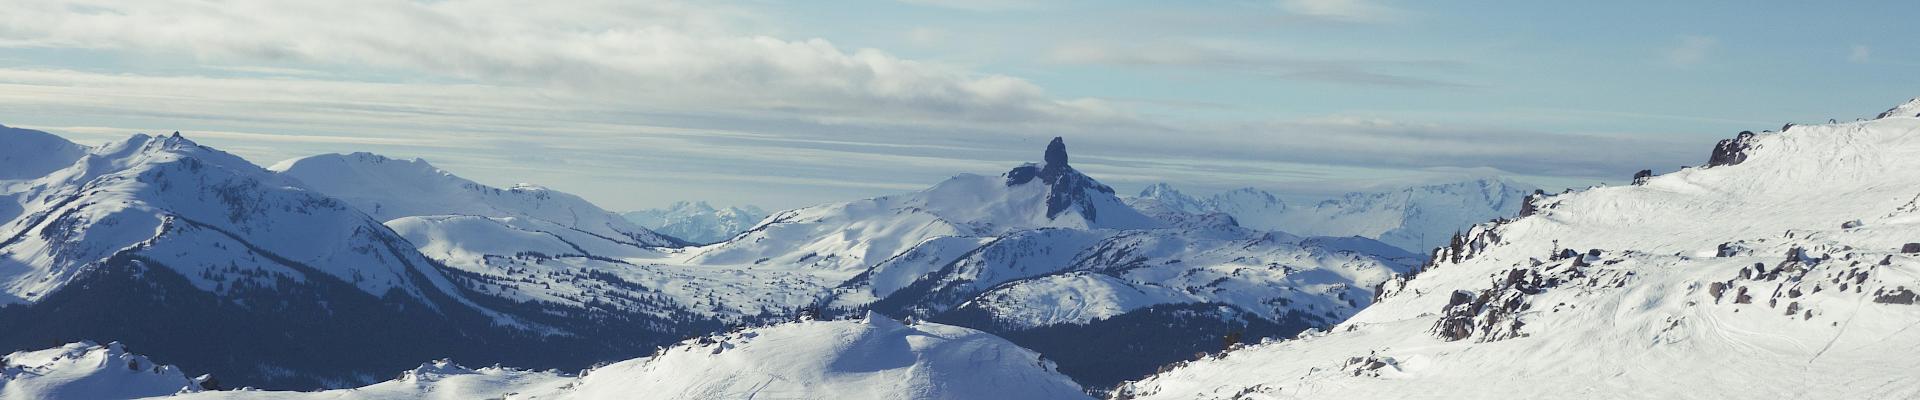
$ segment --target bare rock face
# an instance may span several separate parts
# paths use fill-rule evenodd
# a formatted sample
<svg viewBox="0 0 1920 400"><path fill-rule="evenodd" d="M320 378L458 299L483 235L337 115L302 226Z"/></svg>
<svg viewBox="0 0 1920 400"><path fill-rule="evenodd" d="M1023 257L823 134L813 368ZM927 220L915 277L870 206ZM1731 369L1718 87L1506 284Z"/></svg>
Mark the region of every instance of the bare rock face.
<svg viewBox="0 0 1920 400"><path fill-rule="evenodd" d="M1632 185L1642 185L1646 183L1653 175L1652 170L1642 170L1633 175Z"/></svg>
<svg viewBox="0 0 1920 400"><path fill-rule="evenodd" d="M1051 140L1046 149L1044 156L1044 160L1048 166L1064 166L1068 165L1068 156L1062 137L1056 137Z"/></svg>
<svg viewBox="0 0 1920 400"><path fill-rule="evenodd" d="M1902 246L1901 251L1903 253L1920 253L1920 243L1907 243Z"/></svg>
<svg viewBox="0 0 1920 400"><path fill-rule="evenodd" d="M1707 167L1734 165L1744 162L1747 157L1746 150L1750 149L1755 135L1752 131L1742 131L1733 139L1725 139L1717 143L1710 157Z"/></svg>
<svg viewBox="0 0 1920 400"><path fill-rule="evenodd" d="M1070 209L1077 209L1083 217L1090 221L1097 219L1096 208L1091 205L1094 193L1110 195L1114 193L1112 188L1100 183L1073 169L1068 163L1069 158L1062 138L1054 137L1045 150L1043 165L1027 164L1005 173L1007 186L1019 185L1038 179L1051 187L1047 197L1047 218L1053 218Z"/></svg>

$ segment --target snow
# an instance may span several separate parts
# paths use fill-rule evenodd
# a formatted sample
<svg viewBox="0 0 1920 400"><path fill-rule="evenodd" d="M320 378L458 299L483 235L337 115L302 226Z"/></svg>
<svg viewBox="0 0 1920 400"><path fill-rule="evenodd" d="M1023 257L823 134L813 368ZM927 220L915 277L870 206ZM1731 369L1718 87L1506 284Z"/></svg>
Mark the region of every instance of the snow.
<svg viewBox="0 0 1920 400"><path fill-rule="evenodd" d="M678 242L640 227L577 196L529 184L502 189L480 184L441 170L421 159L399 160L369 153L325 154L285 161L270 168L282 175L294 178L307 187L345 201L382 221L414 216L457 215L492 217L518 217L549 221L568 228L642 246L672 246Z"/></svg>
<svg viewBox="0 0 1920 400"><path fill-rule="evenodd" d="M1655 177L1642 185L1603 187L1540 199L1534 216L1474 227L1461 246L1437 252L1434 265L1411 279L1389 281L1379 302L1325 333L1251 347L1187 364L1124 387L1116 396L1136 398L1650 398L1913 398L1920 395L1915 349L1920 347L1920 306L1902 303L1903 294L1920 287L1920 259L1899 249L1920 236L1915 204L1920 167L1920 118L1895 115L1869 121L1791 127L1783 132L1757 135L1744 163L1708 168L1691 168Z"/></svg>
<svg viewBox="0 0 1920 400"><path fill-rule="evenodd" d="M43 350L14 352L0 359L0 400L54 399L119 399L170 395L175 393L197 391L201 386L174 366L156 364L146 357L130 353L118 342L101 345L90 342L79 342Z"/></svg>
<svg viewBox="0 0 1920 400"><path fill-rule="evenodd" d="M905 324L871 313L865 319L784 324L733 333L670 348L654 357L612 364L586 373L576 389L560 397L582 399L785 398L885 399L1057 399L1086 398L1079 386L1057 372L1037 354L980 331L931 323Z"/></svg>
<svg viewBox="0 0 1920 400"><path fill-rule="evenodd" d="M554 371L535 371L501 367L470 369L447 360L431 361L388 381L358 388L305 392L243 390L205 391L174 367L155 365L144 357L126 353L117 343L106 346L79 343L48 350L15 353L6 357L5 375L0 377L0 399L73 398L162 398L192 400L231 399L290 400L313 399L373 400L394 399L561 399L822 398L851 399L1058 399L1089 398L1076 383L1055 371L1053 365L1038 354L981 331L930 323L905 324L875 313L860 319L792 322L695 338L663 349L655 355L595 367L576 377Z"/></svg>
<svg viewBox="0 0 1920 400"><path fill-rule="evenodd" d="M10 186L8 195L22 211L1 226L0 230L0 304L33 302L64 287L88 268L87 264L124 251L140 255L177 270L202 289L214 291L243 280L254 286L271 287L280 277L299 283L308 277L285 263L296 263L351 283L375 297L394 291L420 299L425 289L451 291L452 285L417 253L389 245L403 241L369 217L341 202L307 190L235 156L193 143L181 136L136 136L93 148L70 165L23 184ZM0 136L23 135L17 132L0 132Z"/></svg>

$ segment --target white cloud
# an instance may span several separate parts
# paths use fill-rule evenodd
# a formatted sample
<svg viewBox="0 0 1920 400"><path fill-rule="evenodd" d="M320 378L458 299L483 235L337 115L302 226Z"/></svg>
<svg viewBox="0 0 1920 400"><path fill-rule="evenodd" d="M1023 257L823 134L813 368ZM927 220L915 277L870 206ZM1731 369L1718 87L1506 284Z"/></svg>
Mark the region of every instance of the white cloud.
<svg viewBox="0 0 1920 400"><path fill-rule="evenodd" d="M1853 45L1850 49L1848 60L1849 62L1863 64L1871 61L1871 48L1865 45Z"/></svg>
<svg viewBox="0 0 1920 400"><path fill-rule="evenodd" d="M1474 86L1424 76L1438 71L1459 69L1466 64L1457 61L1348 58L1331 58L1311 59L1287 55L1299 52L1254 46L1208 43L1162 41L1123 45L1107 43L1079 43L1055 47L1048 55L1048 61L1069 64L1100 64L1124 66L1162 66L1218 69L1251 74L1258 77L1334 83L1354 85L1411 88L1453 88Z"/></svg>
<svg viewBox="0 0 1920 400"><path fill-rule="evenodd" d="M1397 9L1379 4L1371 0L1280 0L1280 7L1288 12L1312 17L1349 22L1380 22L1398 19L1404 13Z"/></svg>
<svg viewBox="0 0 1920 400"><path fill-rule="evenodd" d="M125 1L77 0L22 3L0 16L0 46L117 50L192 57L208 64L267 62L378 68L475 82L565 90L617 100L677 106L695 110L721 107L833 114L846 118L894 119L934 117L992 121L1108 117L1117 112L1097 102L1053 98L1035 84L1014 77L978 73L953 66L905 59L874 49L843 49L823 39L793 40L734 31L740 17L722 8L713 11L704 4L602 2L552 3L481 0L431 2L349 0L337 2L259 1L213 3L185 0Z"/></svg>
<svg viewBox="0 0 1920 400"><path fill-rule="evenodd" d="M1717 38L1708 36L1688 35L1680 38L1680 43L1667 51L1666 58L1671 65L1682 67L1690 67L1699 65L1708 61L1713 52L1717 49L1719 42Z"/></svg>

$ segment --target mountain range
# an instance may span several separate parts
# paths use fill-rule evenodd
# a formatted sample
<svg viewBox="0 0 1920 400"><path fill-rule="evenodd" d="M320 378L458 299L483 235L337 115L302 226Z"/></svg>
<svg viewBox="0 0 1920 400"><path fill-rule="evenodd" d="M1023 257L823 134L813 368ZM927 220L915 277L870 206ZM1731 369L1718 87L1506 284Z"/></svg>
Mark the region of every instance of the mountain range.
<svg viewBox="0 0 1920 400"><path fill-rule="evenodd" d="M634 223L659 233L694 243L714 243L726 240L752 227L770 214L766 211L752 205L716 208L704 201L681 201L664 208L624 212L621 216Z"/></svg>
<svg viewBox="0 0 1920 400"><path fill-rule="evenodd" d="M1130 199L1071 165L1064 140L1054 138L1034 161L995 175L960 174L922 191L776 212L723 240L703 245L653 231L574 196L527 184L504 189L469 181L425 163L362 153L301 158L266 169L174 134L83 146L32 130L0 129L0 197L0 347L20 350L0 360L0 398L376 398L1084 398L1441 398L1740 397L1909 398L1920 394L1913 328L1920 323L1920 193L1908 171L1920 170L1920 99L1872 119L1741 133L1713 147L1705 165L1613 185L1551 195L1498 178L1359 194L1298 209L1254 189L1197 199L1160 184ZM1515 211L1466 227L1428 227L1510 207ZM1446 231L1459 231L1418 254L1405 250ZM1251 226L1294 223L1317 236ZM523 367L466 368L446 358ZM325 391L230 391L234 387Z"/></svg>
<svg viewBox="0 0 1920 400"><path fill-rule="evenodd" d="M1375 239L1411 252L1424 253L1444 245L1459 229L1492 219L1516 215L1526 196L1540 190L1534 186L1500 177L1486 177L1454 182L1430 183L1383 191L1355 192L1306 205L1288 204L1275 194L1252 188L1243 188L1202 197L1188 195L1165 183L1151 185L1127 201L1136 208L1160 215L1177 214L1201 215L1217 213L1232 217L1238 224L1252 229L1275 230L1309 236L1356 236Z"/></svg>

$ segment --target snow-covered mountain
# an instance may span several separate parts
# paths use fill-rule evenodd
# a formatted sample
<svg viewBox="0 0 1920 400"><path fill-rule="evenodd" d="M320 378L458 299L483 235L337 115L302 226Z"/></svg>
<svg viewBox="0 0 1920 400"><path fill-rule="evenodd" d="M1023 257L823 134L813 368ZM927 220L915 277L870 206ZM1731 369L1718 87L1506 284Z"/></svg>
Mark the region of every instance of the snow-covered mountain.
<svg viewBox="0 0 1920 400"><path fill-rule="evenodd" d="M1851 398L1890 399L1919 397L1920 339L1911 329L1920 325L1920 254L1920 140L1920 100L1868 121L1814 125L1790 125L1781 132L1745 133L1716 145L1708 165L1652 177L1636 185L1605 187L1534 199L1524 217L1478 225L1435 253L1427 267L1382 285L1378 302L1337 327L1292 340L1258 345L1184 365L1121 388L1115 398Z"/></svg>
<svg viewBox="0 0 1920 400"><path fill-rule="evenodd" d="M422 159L400 160L364 152L349 154L325 154L284 161L268 169L298 180L304 186L342 200L382 221L391 221L405 217L453 215L543 220L572 230L642 247L657 247L683 245L680 241L650 231L574 195L524 183L507 189L496 188L459 177L435 167Z"/></svg>
<svg viewBox="0 0 1920 400"><path fill-rule="evenodd" d="M641 329L656 332L778 319L809 310L840 316L876 309L894 316L933 319L1012 336L1059 361L1068 374L1105 385L1149 372L1159 364L1220 346L1222 336L1237 331L1249 338L1290 334L1310 327L1331 325L1367 304L1372 286L1415 263L1413 255L1367 239L1308 238L1243 229L1224 219L1165 224L1128 207L1108 187L1070 167L1063 142L1054 141L1045 153L1046 163L1021 165L1000 176L961 175L919 192L784 211L721 243L681 249L641 248L545 227L552 222L537 219L453 215L401 217L387 223L424 253L474 282L473 291L542 311L515 313L562 331L580 331L570 320L634 319L660 325ZM1117 324L1160 325L1102 337L1108 342L1087 347L1048 342L1075 335L1069 331L1109 329ZM1148 342L1174 343L1134 352L1110 352Z"/></svg>
<svg viewBox="0 0 1920 400"><path fill-rule="evenodd" d="M657 232L694 243L713 243L726 240L748 229L769 215L766 211L754 206L739 206L716 208L704 201L694 202L681 201L664 208L624 212L621 216L634 223Z"/></svg>
<svg viewBox="0 0 1920 400"><path fill-rule="evenodd" d="M793 322L702 336L661 349L653 355L594 367L577 375L499 367L470 369L446 360L425 363L388 381L357 388L311 392L222 390L206 377L188 378L178 368L154 364L145 357L126 353L118 343L106 346L78 343L47 350L16 353L7 357L0 373L0 399L86 398L260 399L265 400L329 399L356 400L395 399L553 399L558 400L788 398L885 399L1063 399L1088 398L1079 385L1060 373L1043 357L985 332L926 322L906 324L874 313L860 319Z"/></svg>
<svg viewBox="0 0 1920 400"><path fill-rule="evenodd" d="M16 307L0 308L0 322L33 329L0 331L6 346L79 339L122 340L239 384L275 387L340 387L369 383L382 369L444 355L538 367L573 366L637 356L672 339L811 312L844 316L871 310L987 330L1049 355L1068 375L1102 386L1148 373L1156 366L1221 346L1225 337L1266 338L1332 324L1368 305L1375 285L1413 266L1415 256L1368 239L1304 237L1242 228L1225 218L1195 218L1167 224L1127 206L1112 189L1070 167L1062 141L1049 144L1042 163L1022 165L999 176L960 175L925 191L781 212L723 243L686 248L568 194L535 188L496 189L468 181L419 161L398 161L370 154L328 155L289 161L270 171L176 136L136 138L85 151L67 167L34 179L7 181L9 203L21 205L8 225L0 274ZM73 309L104 316L140 315L125 324L71 317ZM297 347L272 339L294 331ZM8 140L44 140L16 133ZM211 326L215 334L184 334Z"/></svg>
<svg viewBox="0 0 1920 400"><path fill-rule="evenodd" d="M414 251L406 240L348 204L311 191L237 157L193 143L182 136L136 136L94 147L54 143L44 133L13 130L0 132L0 148L80 149L64 167L49 170L51 155L26 164L45 172L40 176L6 181L0 199L6 220L0 227L0 327L0 348L25 348L53 342L94 338L120 340L236 380L267 384L314 385L330 381L351 381L357 371L462 345L463 341L392 338L390 331L411 331L423 336L474 337L492 325L517 325L520 320L475 304L435 262ZM329 348L362 341L384 341L365 347L371 354L350 354ZM288 341L308 344L287 348Z"/></svg>
<svg viewBox="0 0 1920 400"><path fill-rule="evenodd" d="M1415 185L1394 190L1350 193L1309 205L1288 204L1273 194L1251 188L1238 189L1202 198L1190 196L1165 183L1152 185L1127 201L1136 207L1163 219L1178 219L1213 213L1229 215L1241 225L1249 228L1282 231L1300 235L1321 236L1357 236L1375 239L1412 252L1423 253L1446 244L1455 233L1476 223L1517 214L1524 198L1538 188L1504 178L1490 177L1447 183Z"/></svg>

